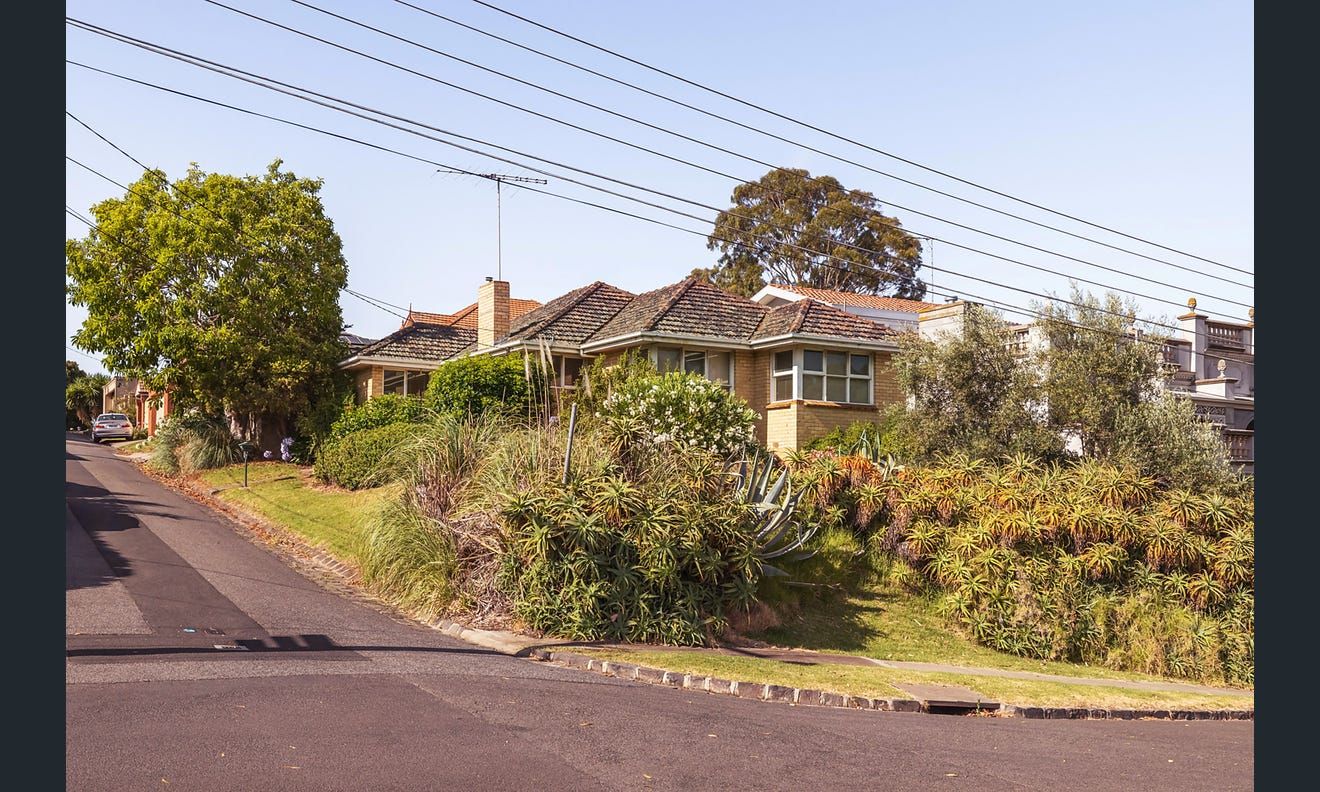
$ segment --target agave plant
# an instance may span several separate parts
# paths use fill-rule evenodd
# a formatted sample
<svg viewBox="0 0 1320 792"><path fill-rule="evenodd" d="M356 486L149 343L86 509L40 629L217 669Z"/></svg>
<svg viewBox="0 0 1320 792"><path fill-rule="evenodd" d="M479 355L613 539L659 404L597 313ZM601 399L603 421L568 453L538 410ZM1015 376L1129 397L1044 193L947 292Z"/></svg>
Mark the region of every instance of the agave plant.
<svg viewBox="0 0 1320 792"><path fill-rule="evenodd" d="M805 544L816 534L816 526L804 530L795 518L800 493L793 491L787 468L777 468L774 457L757 449L749 458L745 458L739 463L734 480L734 490L738 499L752 509L754 516L754 530L757 544L756 557L762 574L768 576L787 576L786 571L768 562L781 558L786 562L800 561L812 556L816 551L803 549Z"/></svg>

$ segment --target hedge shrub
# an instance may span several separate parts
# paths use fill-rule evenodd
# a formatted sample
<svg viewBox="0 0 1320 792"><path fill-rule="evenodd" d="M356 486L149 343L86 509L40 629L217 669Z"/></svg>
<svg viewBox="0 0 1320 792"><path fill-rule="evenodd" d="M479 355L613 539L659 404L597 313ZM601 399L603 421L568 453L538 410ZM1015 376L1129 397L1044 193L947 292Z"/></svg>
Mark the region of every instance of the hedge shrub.
<svg viewBox="0 0 1320 792"><path fill-rule="evenodd" d="M314 473L320 480L348 489L362 489L383 483L381 472L386 456L393 450L417 432L417 427L409 423L394 423L353 432L328 443L322 450L314 466Z"/></svg>
<svg viewBox="0 0 1320 792"><path fill-rule="evenodd" d="M445 363L432 372L424 399L427 406L437 413L460 415L483 415L489 412L518 414L524 412L540 389L541 382L539 362L528 366L521 355L462 357Z"/></svg>
<svg viewBox="0 0 1320 792"><path fill-rule="evenodd" d="M333 422L329 435L329 441L333 441L355 432L400 423L418 423L427 419L429 413L421 400L397 394L385 394L373 398L363 403L347 408L339 418Z"/></svg>

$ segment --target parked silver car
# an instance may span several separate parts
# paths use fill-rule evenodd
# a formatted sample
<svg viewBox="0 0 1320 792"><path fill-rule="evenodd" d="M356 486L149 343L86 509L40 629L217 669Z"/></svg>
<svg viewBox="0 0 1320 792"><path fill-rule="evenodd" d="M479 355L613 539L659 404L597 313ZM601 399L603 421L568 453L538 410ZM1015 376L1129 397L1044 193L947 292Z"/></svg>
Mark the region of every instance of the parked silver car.
<svg viewBox="0 0 1320 792"><path fill-rule="evenodd" d="M134 431L132 424L126 415L118 413L107 413L97 416L93 423L92 438L94 442L112 438L131 439Z"/></svg>

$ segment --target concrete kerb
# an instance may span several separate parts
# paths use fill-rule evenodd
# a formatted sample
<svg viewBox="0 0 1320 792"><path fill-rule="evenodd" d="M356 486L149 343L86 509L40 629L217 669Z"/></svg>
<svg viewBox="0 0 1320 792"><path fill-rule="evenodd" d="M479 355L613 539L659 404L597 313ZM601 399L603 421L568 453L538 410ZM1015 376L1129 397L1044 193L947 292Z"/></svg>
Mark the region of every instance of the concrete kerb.
<svg viewBox="0 0 1320 792"><path fill-rule="evenodd" d="M913 699L874 699L812 689L803 689L690 674L609 660L602 660L546 646L544 640L511 632L475 629L447 619L436 619L426 625L451 637L507 655L604 674L622 679L754 700L789 704L793 706L815 706L909 713L929 713L923 702ZM1002 703L998 708L986 712L990 715L1031 719L1118 719L1209 720L1254 720L1255 710L1152 710L1026 707ZM300 557L331 573L353 589L359 589L358 570L259 515L251 515L213 497L214 493L156 476L151 476L173 489L180 489L230 517L242 516L262 524L265 534L276 533L281 546L296 546Z"/></svg>

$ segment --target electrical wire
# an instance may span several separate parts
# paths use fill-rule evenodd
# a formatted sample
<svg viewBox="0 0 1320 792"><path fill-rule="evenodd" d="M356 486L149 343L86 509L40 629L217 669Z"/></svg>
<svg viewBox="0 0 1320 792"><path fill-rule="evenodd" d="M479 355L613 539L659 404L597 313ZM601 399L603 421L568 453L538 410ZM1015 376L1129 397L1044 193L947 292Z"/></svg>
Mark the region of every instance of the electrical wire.
<svg viewBox="0 0 1320 792"><path fill-rule="evenodd" d="M697 163L525 108L435 77L313 34L228 5L217 0L203 0L210 4L312 40L444 85L598 137L722 177L738 184L748 182L745 178ZM296 4L446 58L589 108L704 147L774 170L782 166L675 131L482 65L301 0L289 0ZM997 240L1108 272L1177 290L1192 291L1188 288L1038 246L903 205L880 197L882 204ZM1245 308L1251 304L1213 295L1205 296ZM1078 278L1083 282L1108 289L1118 288L1108 284ZM890 227L923 235L910 229L902 229L896 222L886 222ZM807 179L813 183L828 184L820 178L807 175ZM1251 288L1236 281L1217 278L1244 288ZM1149 299L1160 299L1136 292L1128 292Z"/></svg>
<svg viewBox="0 0 1320 792"><path fill-rule="evenodd" d="M152 83L94 67L67 59L66 62L100 73L138 84L211 104L225 108L275 121L306 130L320 133L345 141L357 143L375 149L431 165L443 165L432 160L392 149L345 135L262 113L252 111L232 105L198 96ZM706 233L636 214L612 207L524 185L518 184L517 188L565 200L666 227L703 237L707 237ZM998 306L1022 316L1033 316L1039 318L1047 318L1047 314L1027 308L1004 302L983 297L963 290L962 294L984 303ZM383 122L378 122L386 126L408 132L421 137L450 145L456 145L419 132ZM1034 292L1025 292L1052 302L1062 302L1079 307L1086 307L1051 295ZM1150 320L1134 320L1155 327L1181 332L1187 332L1182 328L1171 325L1164 324ZM662 206L641 201L642 203L686 216L704 222L710 222L694 215L689 215ZM1098 312L1132 320L1133 317L1101 308L1095 308ZM1080 325L1076 325L1079 329L1092 330L1131 339L1128 335L1090 328ZM944 296L958 299L958 295L935 291L936 296ZM610 191L604 190L610 194L636 201L641 200ZM525 167L531 170L537 170L516 161L502 160L521 167ZM948 271L958 277L966 277L976 280L983 280L956 272ZM825 266L841 269L838 265L822 262ZM470 150L476 153L490 157L494 156L477 150ZM1163 344L1149 339L1139 339L1152 343ZM1076 324L1063 320L1054 319L1065 324ZM994 285L1002 285L987 281L982 281ZM598 189L605 189L589 185L584 185ZM1255 365L1245 361L1238 361L1250 365ZM717 241L724 241L716 237ZM838 258L826 255L830 258ZM353 113L349 115L358 115Z"/></svg>
<svg viewBox="0 0 1320 792"><path fill-rule="evenodd" d="M482 0L471 0L479 5L654 72L723 98L810 130L889 158L1007 199L1117 235L1227 269L1250 275L1251 271L1229 265L1137 236L1048 207L952 174L839 134L716 89L549 26Z"/></svg>
<svg viewBox="0 0 1320 792"><path fill-rule="evenodd" d="M413 130L387 123L302 95L306 94L438 132L445 135L481 144L639 190L738 218L737 214L710 205L618 179L438 127L240 69L75 20L68 18L76 26L99 35L280 93L413 134L420 134ZM1182 303L1072 275L920 232L915 229L907 229L911 234L943 242L957 248L999 260L1077 281L1182 308ZM568 177L427 135L421 135L441 143L596 190L604 189ZM947 269L952 274L1019 291L1024 290ZM847 243L837 243L842 247L858 250L869 256L876 252ZM692 217L667 207L642 201L647 205ZM1214 295L1205 295L1224 302L1236 302ZM640 200L629 196L611 193L632 200ZM302 93L294 93L276 86L280 86ZM1023 291L1034 296L1042 296L1035 292ZM1234 303L1246 307L1246 303Z"/></svg>

